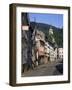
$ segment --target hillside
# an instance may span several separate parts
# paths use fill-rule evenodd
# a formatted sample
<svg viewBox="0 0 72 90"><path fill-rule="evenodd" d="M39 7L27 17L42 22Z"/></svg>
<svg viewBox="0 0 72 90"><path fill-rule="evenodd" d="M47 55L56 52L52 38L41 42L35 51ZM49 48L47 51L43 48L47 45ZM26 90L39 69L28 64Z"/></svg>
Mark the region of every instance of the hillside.
<svg viewBox="0 0 72 90"><path fill-rule="evenodd" d="M52 37L54 37L56 42L58 46L59 47L63 47L63 29L58 28L54 26L42 23L38 23L32 22L30 24L33 29L34 29L35 25L37 29L45 33L45 37L46 41L50 41L51 39L49 35L49 28L52 27L54 34L54 36Z"/></svg>

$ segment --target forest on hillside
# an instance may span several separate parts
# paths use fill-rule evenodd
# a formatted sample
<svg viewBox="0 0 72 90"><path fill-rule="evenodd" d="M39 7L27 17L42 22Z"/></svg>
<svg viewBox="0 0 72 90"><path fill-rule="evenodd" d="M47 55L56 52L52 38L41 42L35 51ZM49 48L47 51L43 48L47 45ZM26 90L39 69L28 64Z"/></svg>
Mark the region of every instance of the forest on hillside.
<svg viewBox="0 0 72 90"><path fill-rule="evenodd" d="M42 23L40 23L30 22L30 24L33 30L35 27L35 25L37 29L41 31L45 34L45 37L46 41L51 41L50 34L49 36L49 31L50 27L52 27L54 35L53 33L54 40L55 38L56 43L58 46L59 47L63 47L63 28L58 28L54 26Z"/></svg>

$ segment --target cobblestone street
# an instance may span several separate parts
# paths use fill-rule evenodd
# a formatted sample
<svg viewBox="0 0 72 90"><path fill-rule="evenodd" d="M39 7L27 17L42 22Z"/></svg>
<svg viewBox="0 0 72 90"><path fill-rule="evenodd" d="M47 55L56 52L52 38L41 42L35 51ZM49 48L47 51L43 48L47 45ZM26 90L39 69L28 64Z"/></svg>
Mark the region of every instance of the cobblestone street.
<svg viewBox="0 0 72 90"><path fill-rule="evenodd" d="M39 65L39 66L34 68L34 70L30 70L22 74L22 77L35 76L45 76L58 75L62 75L62 72L61 74L62 70L61 72L55 67L62 64L63 65L62 63L54 62L50 62L47 64Z"/></svg>

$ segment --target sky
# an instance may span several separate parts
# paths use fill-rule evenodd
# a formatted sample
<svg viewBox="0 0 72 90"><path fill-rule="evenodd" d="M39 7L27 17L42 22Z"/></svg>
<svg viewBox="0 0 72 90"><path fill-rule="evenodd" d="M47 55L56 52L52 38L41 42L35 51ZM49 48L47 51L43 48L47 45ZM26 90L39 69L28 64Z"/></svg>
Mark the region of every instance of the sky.
<svg viewBox="0 0 72 90"><path fill-rule="evenodd" d="M29 13L30 22L31 21L33 21L43 23L49 24L59 28L62 28L63 26L63 15L61 14L41 14L37 13L39 14L35 13Z"/></svg>

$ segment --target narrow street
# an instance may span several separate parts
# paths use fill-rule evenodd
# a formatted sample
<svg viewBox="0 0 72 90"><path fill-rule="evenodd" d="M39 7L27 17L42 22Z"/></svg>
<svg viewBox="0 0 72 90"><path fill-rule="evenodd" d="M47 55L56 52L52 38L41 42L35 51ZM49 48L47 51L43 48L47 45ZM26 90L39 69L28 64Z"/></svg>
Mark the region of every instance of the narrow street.
<svg viewBox="0 0 72 90"><path fill-rule="evenodd" d="M56 67L56 66L61 64L62 63L54 62L50 62L47 64L39 65L39 66L34 68L34 70L30 70L22 74L22 77L35 76L45 76L58 75L62 75L61 71L60 73L59 71Z"/></svg>

